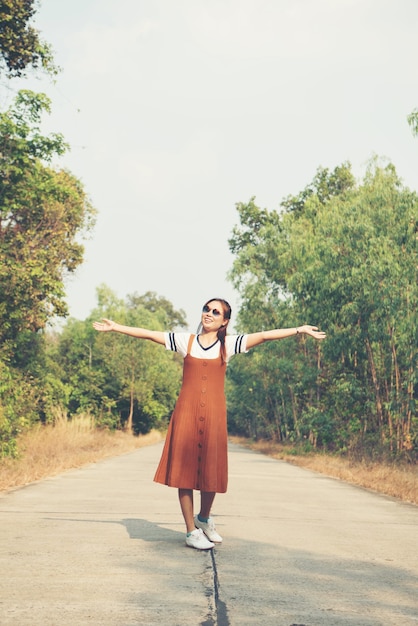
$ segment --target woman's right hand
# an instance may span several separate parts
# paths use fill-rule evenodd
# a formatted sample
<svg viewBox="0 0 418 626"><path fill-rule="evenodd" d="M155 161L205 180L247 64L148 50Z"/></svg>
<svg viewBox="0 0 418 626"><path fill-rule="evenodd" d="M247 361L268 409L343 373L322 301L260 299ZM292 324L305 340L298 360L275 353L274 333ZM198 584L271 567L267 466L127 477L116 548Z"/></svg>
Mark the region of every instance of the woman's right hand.
<svg viewBox="0 0 418 626"><path fill-rule="evenodd" d="M104 318L103 318L101 322L93 322L93 326L95 330L102 332L106 332L115 330L116 323L114 321Z"/></svg>

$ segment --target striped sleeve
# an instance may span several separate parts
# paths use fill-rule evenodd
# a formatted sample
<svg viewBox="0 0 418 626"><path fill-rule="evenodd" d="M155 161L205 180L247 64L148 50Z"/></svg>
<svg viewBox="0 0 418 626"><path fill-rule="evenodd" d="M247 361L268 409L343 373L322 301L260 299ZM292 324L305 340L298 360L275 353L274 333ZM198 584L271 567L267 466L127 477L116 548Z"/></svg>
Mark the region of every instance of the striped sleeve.
<svg viewBox="0 0 418 626"><path fill-rule="evenodd" d="M165 346L167 350L175 352L185 357L187 353L188 343L190 337L190 333L169 332L165 332Z"/></svg>
<svg viewBox="0 0 418 626"><path fill-rule="evenodd" d="M247 347L247 335L226 335L227 359L229 360L233 356L237 354L244 353L248 352Z"/></svg>
<svg viewBox="0 0 418 626"><path fill-rule="evenodd" d="M234 354L237 354L248 351L246 349L246 336L244 335L237 335L235 341Z"/></svg>
<svg viewBox="0 0 418 626"><path fill-rule="evenodd" d="M177 352L177 347L175 337L175 333L173 332L170 332L166 333L166 340L165 338L166 344L166 348L169 350Z"/></svg>

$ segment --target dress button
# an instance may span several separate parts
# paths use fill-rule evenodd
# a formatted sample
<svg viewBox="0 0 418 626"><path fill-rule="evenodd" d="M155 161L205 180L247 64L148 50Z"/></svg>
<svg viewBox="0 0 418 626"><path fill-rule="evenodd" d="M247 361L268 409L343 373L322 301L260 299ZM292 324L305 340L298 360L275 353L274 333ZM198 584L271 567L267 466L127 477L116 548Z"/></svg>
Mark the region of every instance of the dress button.
<svg viewBox="0 0 418 626"><path fill-rule="evenodd" d="M206 393L206 388L202 388L201 392L204 393Z"/></svg>
<svg viewBox="0 0 418 626"><path fill-rule="evenodd" d="M199 419L199 421L203 421L206 419L202 416L200 416Z"/></svg>
<svg viewBox="0 0 418 626"><path fill-rule="evenodd" d="M207 380L207 376L205 375L203 375L202 378L202 380Z"/></svg>
<svg viewBox="0 0 418 626"><path fill-rule="evenodd" d="M199 434L203 435L202 434L204 433L203 429L199 429Z"/></svg>
<svg viewBox="0 0 418 626"><path fill-rule="evenodd" d="M206 361L203 361L202 364L205 368L208 364Z"/></svg>
<svg viewBox="0 0 418 626"><path fill-rule="evenodd" d="M200 405L201 407L205 407L205 402L201 402Z"/></svg>
<svg viewBox="0 0 418 626"><path fill-rule="evenodd" d="M201 448L202 448L202 444L200 443L198 443L198 447Z"/></svg>

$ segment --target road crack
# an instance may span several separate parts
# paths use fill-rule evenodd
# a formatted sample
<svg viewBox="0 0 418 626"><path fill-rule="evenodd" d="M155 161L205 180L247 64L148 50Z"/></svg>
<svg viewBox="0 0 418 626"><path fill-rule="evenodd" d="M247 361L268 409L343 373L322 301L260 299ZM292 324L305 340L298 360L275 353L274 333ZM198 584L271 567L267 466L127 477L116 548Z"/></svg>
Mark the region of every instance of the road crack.
<svg viewBox="0 0 418 626"><path fill-rule="evenodd" d="M210 560L206 567L205 574L205 579L206 583L205 594L208 600L208 612L205 619L199 626L230 626L230 623L226 603L221 600L219 590L220 586L215 554L215 549L210 549Z"/></svg>

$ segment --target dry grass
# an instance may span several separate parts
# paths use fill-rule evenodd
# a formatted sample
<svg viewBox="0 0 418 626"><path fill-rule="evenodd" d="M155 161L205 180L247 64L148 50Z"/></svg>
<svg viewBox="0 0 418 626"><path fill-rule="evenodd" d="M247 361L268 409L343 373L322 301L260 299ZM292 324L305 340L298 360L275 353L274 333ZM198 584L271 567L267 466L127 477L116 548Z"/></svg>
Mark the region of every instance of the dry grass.
<svg viewBox="0 0 418 626"><path fill-rule="evenodd" d="M0 459L0 491L5 491L22 486L41 479L109 457L120 455L131 451L139 447L156 443L162 439L163 435L157 431L138 437L119 431L109 431L96 429L92 418L88 416L81 416L68 421L65 417L59 416L54 426L37 426L20 437L18 441L19 457L15 459Z"/></svg>
<svg viewBox="0 0 418 626"><path fill-rule="evenodd" d="M321 454L294 455L290 450L282 445L267 441L254 442L244 438L232 437L232 441L274 458L284 460L295 465L375 491L398 499L402 501L418 505L418 467L413 465L397 465L373 462L368 463L364 462L356 463L345 458Z"/></svg>

